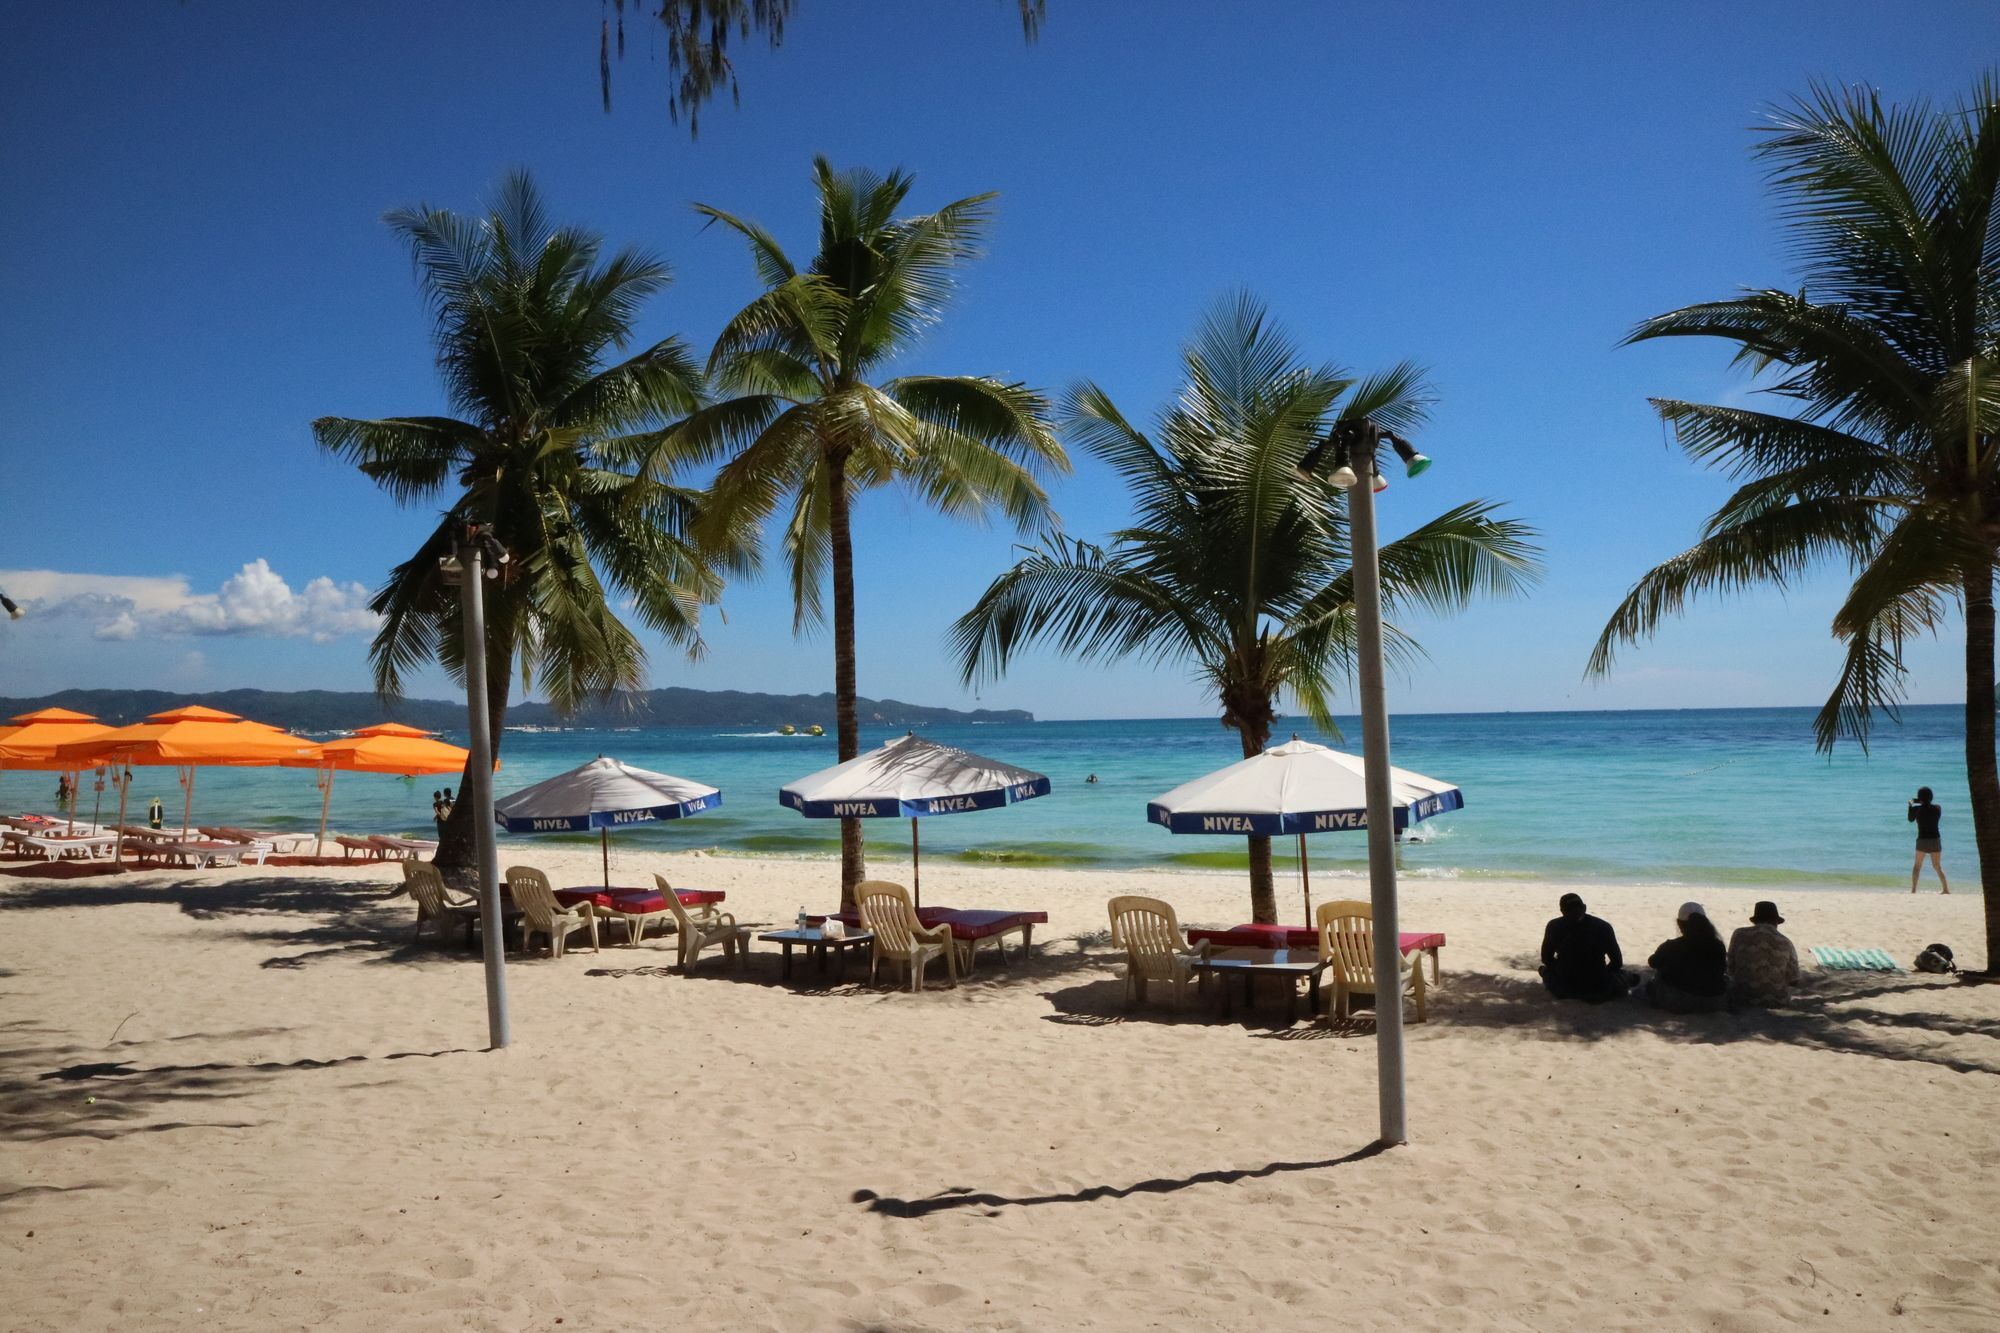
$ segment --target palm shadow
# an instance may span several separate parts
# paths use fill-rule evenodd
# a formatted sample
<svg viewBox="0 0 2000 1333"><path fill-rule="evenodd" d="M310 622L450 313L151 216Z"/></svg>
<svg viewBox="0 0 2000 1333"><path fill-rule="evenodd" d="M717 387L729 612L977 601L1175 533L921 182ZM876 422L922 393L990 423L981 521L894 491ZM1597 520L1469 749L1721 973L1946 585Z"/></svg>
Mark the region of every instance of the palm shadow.
<svg viewBox="0 0 2000 1333"><path fill-rule="evenodd" d="M1957 992L1954 984L1909 978L1887 983L1877 974L1832 973L1815 976L1783 1008L1746 1008L1707 1014L1676 1014L1650 1007L1639 993L1597 1005L1552 999L1536 976L1472 971L1451 973L1433 997L1432 1021L1442 1026L1500 1029L1531 1039L1595 1042L1643 1031L1674 1040L1707 1045L1778 1042L1838 1053L1933 1065L1961 1073L2000 1074L2000 1047L1987 1059L1929 1049L1899 1038L1900 1032L2000 1039L2000 1021L1933 1011L1894 1011L1873 1007L1850 1007L1857 1000L1912 993L1943 999Z"/></svg>
<svg viewBox="0 0 2000 1333"><path fill-rule="evenodd" d="M1102 1185L1076 1190L1035 1195L1011 1196L956 1186L916 1200L886 1197L866 1188L855 1191L851 1199L873 1213L904 1219L921 1218L935 1213L967 1208L983 1209L982 1216L994 1216L1003 1208L1088 1203L1125 1198L1140 1194L1172 1194L1202 1186L1223 1185L1293 1173L1326 1171L1377 1156L1387 1149L1378 1141L1338 1157L1302 1162L1274 1162L1255 1168L1209 1170L1177 1178L1156 1177L1121 1186Z"/></svg>

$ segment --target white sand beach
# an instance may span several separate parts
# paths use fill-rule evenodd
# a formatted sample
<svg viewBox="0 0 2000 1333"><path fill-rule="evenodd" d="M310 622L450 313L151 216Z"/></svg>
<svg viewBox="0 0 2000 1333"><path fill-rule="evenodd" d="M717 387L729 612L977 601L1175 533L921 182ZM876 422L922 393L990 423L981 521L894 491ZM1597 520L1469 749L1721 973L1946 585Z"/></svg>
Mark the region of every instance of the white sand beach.
<svg viewBox="0 0 2000 1333"><path fill-rule="evenodd" d="M1633 1003L1590 1009L1544 999L1531 957L1557 887L1425 880L1405 884L1404 924L1449 934L1429 1022L1409 1028L1410 1146L1377 1154L1372 1024L1276 1026L1281 1011L1128 1010L1104 934L1106 897L1136 890L1170 898L1188 923L1230 924L1248 915L1242 878L927 867L927 901L1049 910L1027 965L980 967L957 991L778 984L778 954L763 944L740 973L712 955L683 977L666 942L511 961L515 1047L488 1054L477 955L408 939L412 907L381 896L394 866L176 871L62 879L0 873L0 1323L9 1328L782 1329L1356 1328L1989 1329L1999 1328L2000 992L1908 973L1818 976L1793 1008L1764 1015L1662 1016ZM1975 942L1978 897L1915 897L1889 888L1782 896L1797 943L1884 947L1906 964L1927 941ZM779 922L831 898L831 865L689 856L619 858L621 871L723 890L743 922ZM1586 893L1642 963L1684 897L1702 898L1726 931L1749 915L1750 892L1605 886ZM501 858L545 866L557 884L592 879L596 852L514 846Z"/></svg>

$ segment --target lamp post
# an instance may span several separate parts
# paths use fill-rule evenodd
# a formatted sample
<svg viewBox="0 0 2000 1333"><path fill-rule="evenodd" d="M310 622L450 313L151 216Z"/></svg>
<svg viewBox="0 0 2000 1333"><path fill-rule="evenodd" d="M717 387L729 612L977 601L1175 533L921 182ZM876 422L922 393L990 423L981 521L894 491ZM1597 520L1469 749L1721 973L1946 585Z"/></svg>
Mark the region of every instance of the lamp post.
<svg viewBox="0 0 2000 1333"><path fill-rule="evenodd" d="M1347 491L1356 605L1359 703L1361 711L1376 1001L1379 1123L1379 1143L1389 1147L1407 1142L1401 972L1389 733L1383 670L1381 596L1374 494L1388 485L1380 473L1378 454L1382 441L1390 442L1412 478L1429 468L1430 460L1399 438L1366 420L1337 424L1321 448L1316 448L1301 465L1310 471L1322 449L1331 449L1335 466L1328 479Z"/></svg>
<svg viewBox="0 0 2000 1333"><path fill-rule="evenodd" d="M460 588L469 730L469 762L460 796L473 804L490 1049L506 1048L511 1040L504 966L504 924L500 905L493 811L491 726L487 698L487 662L482 585L487 577L496 577L509 556L493 537L478 525L470 525L454 556L439 561L443 580ZM496 564L490 574L484 569L485 548L491 549Z"/></svg>

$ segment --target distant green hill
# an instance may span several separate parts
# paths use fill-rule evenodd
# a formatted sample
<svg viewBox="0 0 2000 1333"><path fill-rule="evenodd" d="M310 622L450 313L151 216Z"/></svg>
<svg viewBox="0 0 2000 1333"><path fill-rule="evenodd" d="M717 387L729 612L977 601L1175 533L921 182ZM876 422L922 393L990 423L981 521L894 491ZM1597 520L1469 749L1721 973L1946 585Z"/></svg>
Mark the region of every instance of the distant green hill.
<svg viewBox="0 0 2000 1333"><path fill-rule="evenodd" d="M391 720L436 731L463 731L467 720L464 702L408 699L386 706L371 692L229 690L188 694L148 690L101 690L76 689L36 698L0 698L0 719L46 707L63 707L91 714L108 723L128 723L177 705L201 704L295 731L332 731ZM668 688L617 696L564 717L544 703L518 703L508 711L508 725L729 726L775 727L821 725L831 734L836 721L833 694L789 695ZM857 706L863 723L899 726L978 722L1032 722L1033 714L1023 710L957 710L886 700L860 699Z"/></svg>

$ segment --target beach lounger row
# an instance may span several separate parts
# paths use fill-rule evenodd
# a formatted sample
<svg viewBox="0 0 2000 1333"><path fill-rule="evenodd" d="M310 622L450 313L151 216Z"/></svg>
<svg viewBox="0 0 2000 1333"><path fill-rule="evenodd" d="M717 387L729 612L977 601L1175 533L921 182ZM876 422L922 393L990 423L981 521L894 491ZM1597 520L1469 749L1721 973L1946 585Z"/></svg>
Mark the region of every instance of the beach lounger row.
<svg viewBox="0 0 2000 1333"><path fill-rule="evenodd" d="M411 839L398 836L376 834L372 835L335 835L331 840L343 849L343 859L350 859L358 855L365 860L398 859L406 860L435 854L438 844L433 840Z"/></svg>
<svg viewBox="0 0 2000 1333"><path fill-rule="evenodd" d="M178 864L200 869L249 863L261 866L271 851L270 844L204 836L202 830L155 830L145 826L120 826L127 848L140 863Z"/></svg>

